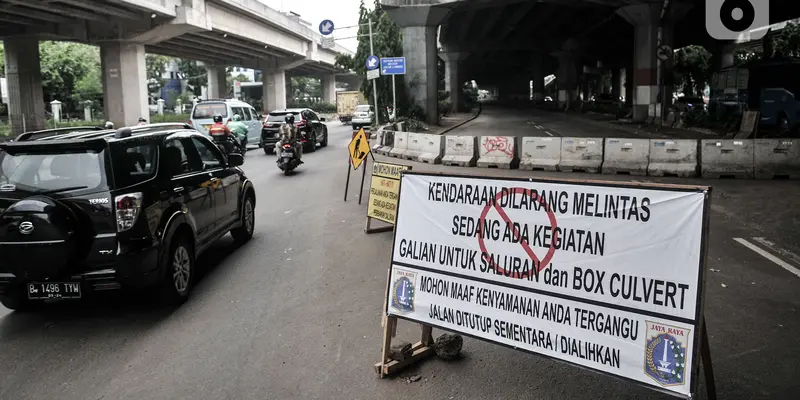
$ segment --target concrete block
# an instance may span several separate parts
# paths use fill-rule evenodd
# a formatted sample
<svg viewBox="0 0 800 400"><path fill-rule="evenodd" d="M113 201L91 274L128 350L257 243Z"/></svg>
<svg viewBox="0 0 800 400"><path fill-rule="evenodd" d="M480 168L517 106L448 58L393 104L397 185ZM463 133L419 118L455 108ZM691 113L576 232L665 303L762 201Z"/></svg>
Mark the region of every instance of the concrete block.
<svg viewBox="0 0 800 400"><path fill-rule="evenodd" d="M519 168L523 170L557 171L557 167L561 159L561 137L523 137L520 152L520 163Z"/></svg>
<svg viewBox="0 0 800 400"><path fill-rule="evenodd" d="M381 127L370 137L370 141L372 144L372 152L377 153L383 146L384 131L386 132L385 128Z"/></svg>
<svg viewBox="0 0 800 400"><path fill-rule="evenodd" d="M372 150L377 153L383 155L388 156L391 150L393 149L395 131L385 130L387 131L383 131L382 137L380 137L380 141L375 145L378 147L377 150Z"/></svg>
<svg viewBox="0 0 800 400"><path fill-rule="evenodd" d="M476 165L477 155L477 143L478 137L474 136L445 136L445 146L444 155L442 159L442 164L449 166L456 166L471 167Z"/></svg>
<svg viewBox="0 0 800 400"><path fill-rule="evenodd" d="M489 168L512 169L517 167L519 159L516 154L518 138L514 136L481 136L480 139L479 157L477 161L477 166L483 168Z"/></svg>
<svg viewBox="0 0 800 400"><path fill-rule="evenodd" d="M673 176L689 178L697 176L698 158L698 141L685 139L681 140L657 139L651 139L649 143L650 160L648 167L648 175L657 177L668 176Z"/></svg>
<svg viewBox="0 0 800 400"><path fill-rule="evenodd" d="M577 172L598 173L601 167L603 160L603 138L589 138L563 137L561 147L561 160L558 166L558 171L571 172L575 171Z"/></svg>
<svg viewBox="0 0 800 400"><path fill-rule="evenodd" d="M794 179L800 178L800 140L796 139L755 139L754 159L755 177L759 179L787 178Z"/></svg>
<svg viewBox="0 0 800 400"><path fill-rule="evenodd" d="M602 170L602 174L625 174L641 176L646 176L648 169L650 149L650 144L648 139L624 139L606 138L604 146Z"/></svg>
<svg viewBox="0 0 800 400"><path fill-rule="evenodd" d="M408 148L408 133L406 132L395 131L394 133L393 148L389 151L388 155L392 157L398 158L402 158L402 156Z"/></svg>
<svg viewBox="0 0 800 400"><path fill-rule="evenodd" d="M432 164L439 164L441 163L444 151L444 144L443 135L424 134L422 137L422 152L418 157L417 161Z"/></svg>
<svg viewBox="0 0 800 400"><path fill-rule="evenodd" d="M701 176L704 178L710 178L714 179L723 177L750 178L754 178L754 145L753 140L701 140Z"/></svg>
<svg viewBox="0 0 800 400"><path fill-rule="evenodd" d="M401 154L400 158L413 161L417 161L418 157L423 153L424 145L424 134L416 133L407 133L408 140L408 144L406 150Z"/></svg>

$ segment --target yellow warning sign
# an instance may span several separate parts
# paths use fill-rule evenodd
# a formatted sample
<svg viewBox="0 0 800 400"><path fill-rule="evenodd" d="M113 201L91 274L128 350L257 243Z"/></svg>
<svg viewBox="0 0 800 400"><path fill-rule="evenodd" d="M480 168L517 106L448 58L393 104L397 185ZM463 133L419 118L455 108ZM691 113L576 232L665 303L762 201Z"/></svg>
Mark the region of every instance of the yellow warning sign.
<svg viewBox="0 0 800 400"><path fill-rule="evenodd" d="M362 163L370 153L371 151L367 137L363 128L360 128L356 135L353 138L348 146L352 163L354 169L358 169Z"/></svg>
<svg viewBox="0 0 800 400"><path fill-rule="evenodd" d="M410 170L411 166L384 163L374 162L372 168L372 174L367 216L371 218L377 219L391 224L395 223L398 198L399 198L399 190L400 176L402 171Z"/></svg>

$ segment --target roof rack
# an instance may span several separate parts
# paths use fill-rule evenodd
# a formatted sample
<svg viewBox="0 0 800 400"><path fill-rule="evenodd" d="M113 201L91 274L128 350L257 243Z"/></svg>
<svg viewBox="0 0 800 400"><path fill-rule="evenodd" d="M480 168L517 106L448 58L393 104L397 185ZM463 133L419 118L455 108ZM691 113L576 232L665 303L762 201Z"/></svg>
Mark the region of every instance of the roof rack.
<svg viewBox="0 0 800 400"><path fill-rule="evenodd" d="M125 138L134 135L144 134L174 129L190 129L195 130L192 126L185 123L158 123L154 124L140 125L128 127L124 127L114 130L87 131L51 136L45 138L37 139L38 141L49 140L85 139L99 137L104 137ZM129 133L119 133L124 130Z"/></svg>

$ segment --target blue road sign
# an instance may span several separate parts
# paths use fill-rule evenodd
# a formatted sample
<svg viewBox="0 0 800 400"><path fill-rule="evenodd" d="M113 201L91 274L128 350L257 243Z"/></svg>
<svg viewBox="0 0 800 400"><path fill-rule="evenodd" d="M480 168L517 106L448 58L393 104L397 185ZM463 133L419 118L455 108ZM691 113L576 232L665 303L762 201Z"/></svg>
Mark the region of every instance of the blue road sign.
<svg viewBox="0 0 800 400"><path fill-rule="evenodd" d="M381 65L381 69L382 75L402 75L406 74L405 57L387 57L380 60Z"/></svg>
<svg viewBox="0 0 800 400"><path fill-rule="evenodd" d="M379 66L379 59L378 57L374 55L370 55L366 60L366 68L369 70L373 70L378 68Z"/></svg>
<svg viewBox="0 0 800 400"><path fill-rule="evenodd" d="M319 33L326 36L332 34L334 29L334 25L333 21L332 21L328 19L322 21L319 25Z"/></svg>

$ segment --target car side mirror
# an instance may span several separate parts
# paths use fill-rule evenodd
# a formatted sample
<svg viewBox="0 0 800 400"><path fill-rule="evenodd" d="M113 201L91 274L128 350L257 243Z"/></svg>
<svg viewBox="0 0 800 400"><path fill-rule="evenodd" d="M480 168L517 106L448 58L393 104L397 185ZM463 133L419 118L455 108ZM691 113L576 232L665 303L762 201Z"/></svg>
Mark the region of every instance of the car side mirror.
<svg viewBox="0 0 800 400"><path fill-rule="evenodd" d="M326 118L322 117L320 117L320 121L322 122L326 122Z"/></svg>
<svg viewBox="0 0 800 400"><path fill-rule="evenodd" d="M231 166L236 167L240 166L244 164L244 157L242 154L236 153L230 153L228 156L228 164Z"/></svg>

